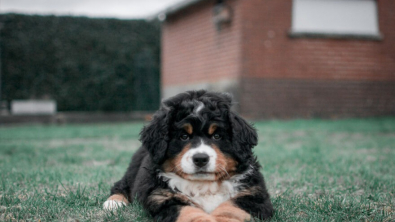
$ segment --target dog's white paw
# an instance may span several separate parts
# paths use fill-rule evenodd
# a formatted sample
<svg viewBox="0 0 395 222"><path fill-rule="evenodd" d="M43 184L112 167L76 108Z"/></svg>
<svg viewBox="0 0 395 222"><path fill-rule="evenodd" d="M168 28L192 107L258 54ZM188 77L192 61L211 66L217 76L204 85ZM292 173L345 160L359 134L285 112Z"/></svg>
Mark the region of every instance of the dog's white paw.
<svg viewBox="0 0 395 222"><path fill-rule="evenodd" d="M121 201L112 200L108 200L104 202L103 207L104 210L114 211L118 209L119 208L126 206L126 203Z"/></svg>

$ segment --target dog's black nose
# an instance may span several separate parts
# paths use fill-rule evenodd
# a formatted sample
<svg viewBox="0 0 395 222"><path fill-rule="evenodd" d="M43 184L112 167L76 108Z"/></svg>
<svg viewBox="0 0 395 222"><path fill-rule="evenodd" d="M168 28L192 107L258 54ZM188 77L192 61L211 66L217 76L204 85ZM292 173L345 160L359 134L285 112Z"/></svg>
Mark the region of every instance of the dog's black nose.
<svg viewBox="0 0 395 222"><path fill-rule="evenodd" d="M194 164L199 167L204 167L209 161L209 156L207 154L203 153L198 153L194 155L193 155L192 159L193 159Z"/></svg>

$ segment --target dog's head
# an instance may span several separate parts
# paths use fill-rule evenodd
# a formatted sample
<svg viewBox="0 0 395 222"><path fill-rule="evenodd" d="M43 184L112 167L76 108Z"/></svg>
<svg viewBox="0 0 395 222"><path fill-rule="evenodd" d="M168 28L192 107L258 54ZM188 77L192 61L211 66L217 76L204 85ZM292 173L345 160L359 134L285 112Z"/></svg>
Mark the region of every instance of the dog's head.
<svg viewBox="0 0 395 222"><path fill-rule="evenodd" d="M157 111L152 120L141 132L141 140L144 146L149 152L155 164L159 165L162 171L176 173L177 175L189 180L222 180L247 169L252 159L252 149L257 143L257 137L256 130L243 119L230 110L232 103L232 99L230 95L223 93L217 93L201 91L189 91L178 95L166 100L161 104L161 108Z"/></svg>

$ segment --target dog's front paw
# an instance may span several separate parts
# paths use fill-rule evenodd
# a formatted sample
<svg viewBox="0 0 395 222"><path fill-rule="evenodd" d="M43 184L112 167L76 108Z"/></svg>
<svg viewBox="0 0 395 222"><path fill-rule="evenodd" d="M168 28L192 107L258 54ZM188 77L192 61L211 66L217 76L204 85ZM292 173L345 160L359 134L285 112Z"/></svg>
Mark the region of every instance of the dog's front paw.
<svg viewBox="0 0 395 222"><path fill-rule="evenodd" d="M103 207L104 210L108 210L113 211L117 210L117 209L127 205L129 203L127 199L121 194L115 194L111 196L104 202Z"/></svg>
<svg viewBox="0 0 395 222"><path fill-rule="evenodd" d="M114 211L122 207L126 206L126 203L122 201L112 200L108 200L104 202L103 207L104 210L113 211Z"/></svg>
<svg viewBox="0 0 395 222"><path fill-rule="evenodd" d="M122 201L112 200L108 200L103 203L103 209L106 210L113 211L125 206L126 206L126 203Z"/></svg>

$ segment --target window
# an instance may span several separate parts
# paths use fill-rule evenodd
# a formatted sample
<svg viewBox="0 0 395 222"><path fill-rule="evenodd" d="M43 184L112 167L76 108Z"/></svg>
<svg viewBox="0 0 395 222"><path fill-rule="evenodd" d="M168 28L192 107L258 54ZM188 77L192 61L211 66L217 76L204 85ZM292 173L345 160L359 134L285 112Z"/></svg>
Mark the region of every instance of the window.
<svg viewBox="0 0 395 222"><path fill-rule="evenodd" d="M358 36L374 36L379 37L377 5L375 0L293 0L292 25L291 34L301 34L307 35L309 34L318 35L345 36L343 35Z"/></svg>

